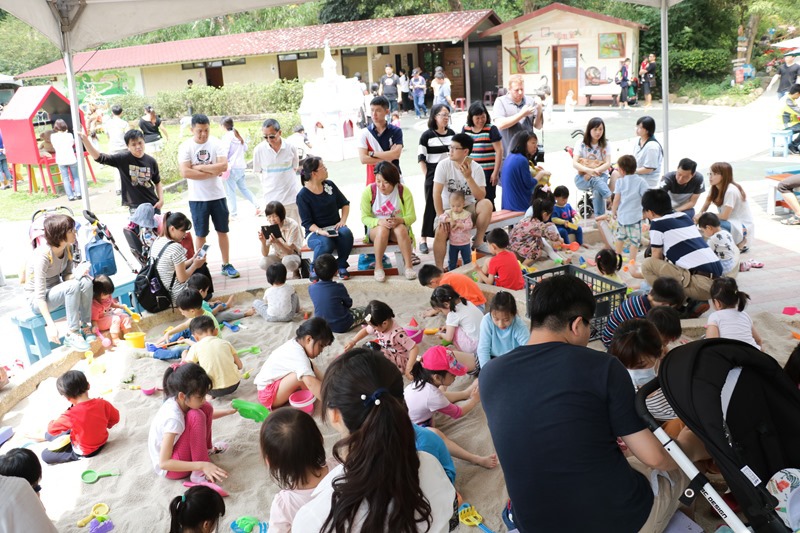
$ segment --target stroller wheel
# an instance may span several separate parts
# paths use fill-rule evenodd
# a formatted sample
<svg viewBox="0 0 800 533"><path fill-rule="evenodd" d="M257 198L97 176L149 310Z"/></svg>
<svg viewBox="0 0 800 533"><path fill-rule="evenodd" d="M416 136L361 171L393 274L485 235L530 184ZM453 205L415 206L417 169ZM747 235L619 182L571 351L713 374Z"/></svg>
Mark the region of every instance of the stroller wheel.
<svg viewBox="0 0 800 533"><path fill-rule="evenodd" d="M584 193L578 201L577 206L577 210L578 214L586 219L591 218L594 214L594 210L592 201L592 197L591 193Z"/></svg>

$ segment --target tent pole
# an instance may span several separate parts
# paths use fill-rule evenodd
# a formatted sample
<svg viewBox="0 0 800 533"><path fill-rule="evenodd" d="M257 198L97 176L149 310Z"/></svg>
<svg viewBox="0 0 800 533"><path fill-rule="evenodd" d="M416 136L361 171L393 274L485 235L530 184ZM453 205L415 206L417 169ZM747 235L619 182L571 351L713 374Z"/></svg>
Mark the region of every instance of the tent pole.
<svg viewBox="0 0 800 533"><path fill-rule="evenodd" d="M72 53L70 48L69 35L68 31L62 30L62 45L67 79L74 138L75 150L77 158L78 178L80 184L83 201L84 210L91 210L90 203L88 185L84 163L84 148L78 133L83 129L80 120L80 112L72 60ZM62 180L69 179L67 176L62 176Z"/></svg>
<svg viewBox="0 0 800 533"><path fill-rule="evenodd" d="M668 51L668 38L669 34L668 25L668 14L669 4L668 0L661 0L661 50L662 88L663 112L663 147L664 155L662 172L665 174L671 168L669 160L669 81L668 66L669 62Z"/></svg>

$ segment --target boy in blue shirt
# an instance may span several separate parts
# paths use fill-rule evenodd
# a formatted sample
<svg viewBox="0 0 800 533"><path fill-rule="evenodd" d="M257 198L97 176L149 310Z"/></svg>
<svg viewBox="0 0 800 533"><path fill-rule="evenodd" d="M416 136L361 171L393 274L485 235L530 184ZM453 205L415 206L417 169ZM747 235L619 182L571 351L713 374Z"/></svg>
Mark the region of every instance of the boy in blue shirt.
<svg viewBox="0 0 800 533"><path fill-rule="evenodd" d="M618 223L615 246L616 252L621 255L625 244L628 243L631 262L635 262L641 242L642 233L641 224L643 216L642 197L648 189L647 182L636 173L637 167L636 159L630 155L624 155L618 159L618 167L624 176L618 179L615 186L615 192L612 207L612 217L616 218Z"/></svg>
<svg viewBox="0 0 800 533"><path fill-rule="evenodd" d="M364 320L365 307L352 307L353 301L344 285L332 281L333 277L337 270L337 262L332 254L322 254L314 261L314 270L319 279L317 283L310 285L308 291L314 307L314 314L325 319L334 333L344 333L348 331L355 325L361 324Z"/></svg>
<svg viewBox="0 0 800 533"><path fill-rule="evenodd" d="M574 218L578 212L568 203L569 193L569 189L565 186L561 185L556 187L554 190L555 206L551 215L551 220L556 226L560 236L565 244L571 242L568 235L573 235L575 240L579 245L583 245L583 237L582 228L574 223Z"/></svg>

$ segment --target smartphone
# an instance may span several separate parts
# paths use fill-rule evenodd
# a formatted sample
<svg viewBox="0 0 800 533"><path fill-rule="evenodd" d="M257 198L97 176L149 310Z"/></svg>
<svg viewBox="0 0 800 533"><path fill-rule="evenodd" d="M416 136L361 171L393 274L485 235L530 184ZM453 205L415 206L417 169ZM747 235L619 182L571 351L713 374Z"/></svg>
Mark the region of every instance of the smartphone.
<svg viewBox="0 0 800 533"><path fill-rule="evenodd" d="M273 225L261 226L261 231L265 239L269 239L270 235L274 235L276 239L282 238L282 234L280 230L280 226L276 224Z"/></svg>
<svg viewBox="0 0 800 533"><path fill-rule="evenodd" d="M338 236L339 233L335 226L324 227L323 229L327 234L329 236L334 237Z"/></svg>
<svg viewBox="0 0 800 533"><path fill-rule="evenodd" d="M199 258L203 258L206 256L208 248L209 248L209 244L204 244L198 252L198 254L197 254Z"/></svg>

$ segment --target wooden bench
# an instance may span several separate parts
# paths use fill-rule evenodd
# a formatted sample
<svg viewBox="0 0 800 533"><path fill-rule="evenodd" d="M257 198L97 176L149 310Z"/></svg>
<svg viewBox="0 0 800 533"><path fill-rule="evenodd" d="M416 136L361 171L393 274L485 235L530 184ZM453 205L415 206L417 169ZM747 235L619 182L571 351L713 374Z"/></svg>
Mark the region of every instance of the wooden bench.
<svg viewBox="0 0 800 533"><path fill-rule="evenodd" d="M393 269L386 269L386 274L404 273L405 267L405 263L399 245L395 243L389 243L386 248L385 253L395 253L395 263L397 272ZM374 243L354 242L351 254L359 255L364 254L375 254ZM313 261L314 250L305 245L301 250L301 258ZM361 271L364 272L372 272L370 271ZM378 257L376 261L380 260Z"/></svg>
<svg viewBox="0 0 800 533"><path fill-rule="evenodd" d="M618 85L611 83L607 84L597 85L587 85L580 89L579 94L585 98L587 106L592 106L592 101L601 98L605 99L610 98L612 101L615 108L618 104L618 100L621 89Z"/></svg>
<svg viewBox="0 0 800 533"><path fill-rule="evenodd" d="M23 338L29 362L32 364L52 353L53 348L60 346L49 342L46 331L46 322L43 316L35 313L28 307L12 318L12 322L18 327ZM134 279L127 282L116 285L113 296L133 310L140 313L142 309L133 295L134 287ZM54 321L62 319L66 317L65 307L61 307L49 312Z"/></svg>
<svg viewBox="0 0 800 533"><path fill-rule="evenodd" d="M789 209L788 204L784 201L782 196L777 190L778 183L787 178L800 173L800 166L786 166L775 169L769 169L765 178L768 187L767 196L767 214L772 216L776 215L776 208L779 207ZM796 190L795 194L800 200L800 191ZM784 170L780 173L773 173L777 170Z"/></svg>
<svg viewBox="0 0 800 533"><path fill-rule="evenodd" d="M490 223L487 228L487 232L497 228L504 228L509 230L524 217L524 212L520 212L507 210L500 210L492 213Z"/></svg>

